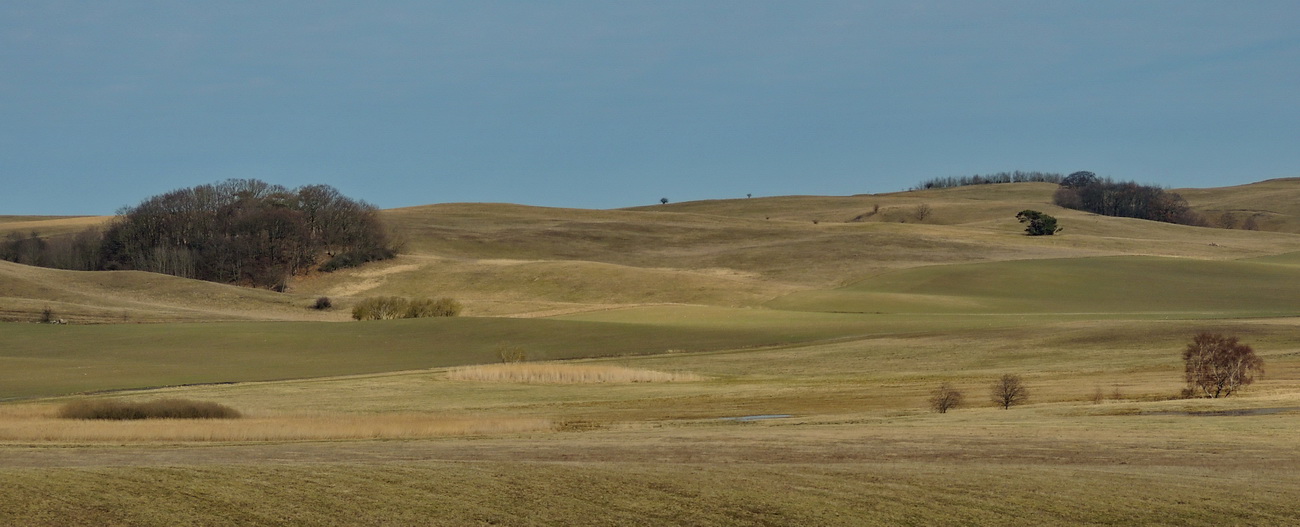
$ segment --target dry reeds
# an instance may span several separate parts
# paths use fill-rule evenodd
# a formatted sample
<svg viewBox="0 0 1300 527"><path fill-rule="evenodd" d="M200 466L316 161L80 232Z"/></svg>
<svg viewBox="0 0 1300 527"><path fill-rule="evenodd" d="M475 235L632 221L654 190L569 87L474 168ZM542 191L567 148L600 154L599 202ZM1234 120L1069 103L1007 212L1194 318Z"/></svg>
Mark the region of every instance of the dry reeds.
<svg viewBox="0 0 1300 527"><path fill-rule="evenodd" d="M499 364L468 366L450 369L447 373L448 380L550 384L636 383L651 382L683 382L704 380L701 376L689 373L673 373L634 369L616 366L545 363L508 363Z"/></svg>
<svg viewBox="0 0 1300 527"><path fill-rule="evenodd" d="M130 420L151 419L233 419L243 416L240 412L232 408L217 403L182 399L162 399L148 402L108 400L86 400L74 401L64 405L59 411L58 417L66 419Z"/></svg>
<svg viewBox="0 0 1300 527"><path fill-rule="evenodd" d="M464 306L452 298L444 297L436 300L427 298L413 300L394 296L388 297L370 297L358 302L353 309L352 315L355 320L387 320L407 318L442 317L451 317L458 316Z"/></svg>

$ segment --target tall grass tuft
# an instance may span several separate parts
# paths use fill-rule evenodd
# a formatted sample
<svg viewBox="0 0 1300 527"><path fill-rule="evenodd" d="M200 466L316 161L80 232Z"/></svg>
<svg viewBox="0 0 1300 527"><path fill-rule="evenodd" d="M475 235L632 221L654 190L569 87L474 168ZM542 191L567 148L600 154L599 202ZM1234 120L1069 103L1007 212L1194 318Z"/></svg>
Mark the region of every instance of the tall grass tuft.
<svg viewBox="0 0 1300 527"><path fill-rule="evenodd" d="M447 379L452 380L549 384L639 383L644 382L684 382L704 380L701 376L689 373L673 373L634 369L616 366L545 363L505 363L500 364L469 366L454 368L447 372Z"/></svg>
<svg viewBox="0 0 1300 527"><path fill-rule="evenodd" d="M449 317L458 316L464 307L459 302L451 298L445 297L434 300L428 298L412 300L394 296L387 297L370 297L358 302L353 309L352 315L355 320L386 320L406 318L441 317Z"/></svg>
<svg viewBox="0 0 1300 527"><path fill-rule="evenodd" d="M65 419L131 420L150 419L232 419L242 417L241 413L235 409L217 403L182 399L163 399L147 402L136 402L105 400L85 400L70 402L59 409L58 416Z"/></svg>

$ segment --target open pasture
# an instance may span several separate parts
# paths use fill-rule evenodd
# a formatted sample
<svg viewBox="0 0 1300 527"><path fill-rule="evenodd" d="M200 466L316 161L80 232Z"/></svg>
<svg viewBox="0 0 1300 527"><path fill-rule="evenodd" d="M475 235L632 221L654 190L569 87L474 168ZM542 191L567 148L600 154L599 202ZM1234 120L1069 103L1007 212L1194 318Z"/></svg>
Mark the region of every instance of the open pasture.
<svg viewBox="0 0 1300 527"><path fill-rule="evenodd" d="M1300 281L1296 281L1300 240L1294 234L1199 228L1094 216L1051 207L1051 186L1026 183L839 198L789 197L682 203L615 212L498 205L442 205L385 211L410 250L397 260L298 280L281 308L259 300L260 291L206 302L207 286L137 275L64 274L0 265L14 293L3 304L54 302L60 309L121 310L116 301L151 303L139 320L223 320L198 324L0 325L0 525L1224 525L1293 525L1300 522ZM1264 358L1265 375L1231 399L1182 399L1182 348L1200 330L1239 336ZM228 405L245 417L219 421L89 422L54 418L61 404L82 400L144 400L177 397ZM343 323L348 303L371 294L455 295L475 317ZM1023 207L1048 210L1068 229L1048 239L1026 238L1012 216ZM1003 373L1020 374L1031 392L1027 403L1004 411L990 401L989 385ZM1251 188L1234 188L1190 198L1193 206L1248 208ZM944 381L965 393L965 404L943 415L929 410L928 397ZM498 372L503 347L527 352L519 376L458 373ZM308 313L305 303L322 294L337 299L335 312ZM925 222L906 215L922 203L933 207ZM636 383L635 372L669 375Z"/></svg>

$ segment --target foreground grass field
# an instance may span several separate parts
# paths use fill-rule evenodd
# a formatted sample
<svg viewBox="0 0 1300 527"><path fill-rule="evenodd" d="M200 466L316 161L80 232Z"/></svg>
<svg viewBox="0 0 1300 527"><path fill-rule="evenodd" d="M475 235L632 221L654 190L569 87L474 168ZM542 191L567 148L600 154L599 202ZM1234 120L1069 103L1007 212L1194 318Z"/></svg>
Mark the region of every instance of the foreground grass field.
<svg viewBox="0 0 1300 527"><path fill-rule="evenodd" d="M289 297L232 294L221 300L184 300L225 290L149 276L118 275L120 294L103 277L0 267L14 297L88 314L112 301L134 301L141 320L188 320L222 320L204 323L67 325L3 324L0 334L0 525L1300 525L1300 235L1161 225L1050 209L1068 222L1065 236L1030 240L1005 210L1044 207L1050 185L993 185L932 192L838 198L796 197L675 204L630 211L576 211L510 206L444 205L394 211L411 251L395 261L303 280ZM1182 399L1181 349L1200 330L1237 335L1264 358L1266 374L1229 400ZM297 305L325 293L346 302L371 294L431 295L452 292L480 316L357 323ZM87 422L55 418L61 404L85 400L146 401L161 397L209 401L236 408L244 418L207 421ZM1028 404L1003 411L988 399L989 384L1005 372L1021 375L1031 391ZM965 392L966 404L944 415L929 411L926 398L943 381ZM1251 189L1200 197L1223 210L1246 210ZM921 224L900 222L920 203L933 204L934 216ZM523 350L529 362L494 366L504 350ZM1291 209L1262 202L1280 226Z"/></svg>

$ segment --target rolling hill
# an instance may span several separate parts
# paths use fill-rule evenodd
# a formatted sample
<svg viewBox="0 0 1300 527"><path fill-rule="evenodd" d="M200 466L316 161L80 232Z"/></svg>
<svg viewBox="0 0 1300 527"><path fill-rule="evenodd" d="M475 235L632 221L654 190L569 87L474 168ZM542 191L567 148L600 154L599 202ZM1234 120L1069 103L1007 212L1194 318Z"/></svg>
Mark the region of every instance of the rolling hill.
<svg viewBox="0 0 1300 527"><path fill-rule="evenodd" d="M845 197L794 196L691 202L602 211L495 204L440 204L382 212L405 249L397 259L296 279L284 294L137 272L70 272L0 262L0 318L0 377L0 525L379 525L694 524L745 525L1051 524L1058 525L1296 525L1300 498L1300 242L1293 205L1300 178L1218 189L1180 190L1199 211L1268 211L1257 230L1201 228L1091 215L1051 206L1052 184L1011 184ZM1181 350L1202 331L1235 335L1256 349L1266 368L1255 384L1229 399L1185 399ZM174 397L220 403L245 413L236 420L107 422L58 418L63 402L137 401ZM454 377L458 367L503 361L504 350L527 355L519 367L564 371L613 369L684 374L682 382L489 381ZM371 295L452 296L466 304L466 317L345 323L350 304ZM0 232L67 234L105 218L0 218ZM1011 372L1029 385L1030 401L1008 410L989 404L989 383ZM1066 230L1052 237L1026 237L1013 215L1026 207L1055 215ZM927 399L942 382L966 393L965 405L943 414L930 411ZM321 312L307 308L319 295L332 297L337 308ZM47 308L71 324L31 324Z"/></svg>
<svg viewBox="0 0 1300 527"><path fill-rule="evenodd" d="M30 320L46 307L75 322L241 320L346 320L347 307L360 298L376 295L451 296L463 301L470 316L544 316L623 306L678 304L741 307L808 305L812 298L844 297L843 287L898 270L944 265L1123 256L1178 258L1217 262L1300 252L1294 196L1300 193L1300 178L1218 189L1180 190L1198 210L1269 210L1264 231L1199 228L1101 216L1051 206L1054 185L1037 183L990 185L848 197L794 196L676 203L620 210L559 209L503 204L446 204L388 210L382 214L403 246L400 258L333 273L301 277L282 295L166 277L116 273L71 273L0 265L0 319ZM0 231L62 235L106 221L103 217L46 218L0 217ZM1066 230L1054 237L1025 237L1013 214L1029 207L1056 215ZM340 308L324 314L304 309L319 296L329 296ZM1176 283L1179 269L1158 271ZM922 204L930 211L922 221L915 212ZM1104 280L1121 279L1112 271Z"/></svg>

